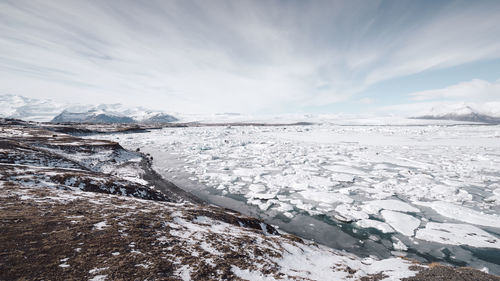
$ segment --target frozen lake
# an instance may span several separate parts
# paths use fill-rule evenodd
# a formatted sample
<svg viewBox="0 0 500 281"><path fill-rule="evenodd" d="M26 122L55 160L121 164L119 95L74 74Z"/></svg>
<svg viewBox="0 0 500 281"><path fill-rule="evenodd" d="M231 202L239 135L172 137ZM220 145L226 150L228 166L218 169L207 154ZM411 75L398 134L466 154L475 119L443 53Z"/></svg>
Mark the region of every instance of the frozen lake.
<svg viewBox="0 0 500 281"><path fill-rule="evenodd" d="M145 133L96 136L120 142L125 148L151 153L154 157L155 169L168 179L212 203L239 210L244 213L260 217L284 230L335 248L340 248L361 255L387 256L400 255L427 261L443 261L457 265L467 265L481 269L487 267L490 273L500 274L500 126L459 125L455 126L363 126L312 125L280 127L204 127L170 128Z"/></svg>

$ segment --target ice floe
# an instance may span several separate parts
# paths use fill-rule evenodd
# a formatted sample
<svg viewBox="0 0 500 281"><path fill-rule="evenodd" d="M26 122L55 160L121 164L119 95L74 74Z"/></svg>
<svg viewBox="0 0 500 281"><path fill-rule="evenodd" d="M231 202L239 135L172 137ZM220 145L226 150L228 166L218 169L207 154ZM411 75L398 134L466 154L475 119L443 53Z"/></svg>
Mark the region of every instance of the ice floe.
<svg viewBox="0 0 500 281"><path fill-rule="evenodd" d="M342 205L338 205L335 209L336 214L335 217L340 220L343 221L348 222L366 219L370 218L369 217L369 216L366 212L359 210L360 209L355 206L350 204L340 204Z"/></svg>
<svg viewBox="0 0 500 281"><path fill-rule="evenodd" d="M379 221L370 219L362 219L358 221L357 220L356 224L358 227L365 228L373 228L378 230L382 232L383 233L392 233L395 231L394 230L391 226L384 222Z"/></svg>
<svg viewBox="0 0 500 281"><path fill-rule="evenodd" d="M398 212L387 210L382 210L381 213L382 216L387 223L397 231L407 236L414 236L414 231L418 228L420 224L420 220L410 215Z"/></svg>
<svg viewBox="0 0 500 281"><path fill-rule="evenodd" d="M420 210L414 207L409 204L399 200L391 199L387 199L389 200L375 200L366 202L363 206L363 210L371 214L375 214L379 212L381 210L389 210L403 212L411 212L416 213Z"/></svg>
<svg viewBox="0 0 500 281"><path fill-rule="evenodd" d="M317 190L306 190L308 191L304 191L298 192L304 199L317 202L330 203L352 203L353 199L346 195L336 192L332 192Z"/></svg>
<svg viewBox="0 0 500 281"><path fill-rule="evenodd" d="M415 202L415 204L432 208L438 213L443 216L464 222L472 224L493 227L500 228L500 216L495 214L488 214L481 212L462 206L457 205L452 203L440 201L435 201L431 202Z"/></svg>
<svg viewBox="0 0 500 281"><path fill-rule="evenodd" d="M475 226L467 224L439 223L430 222L426 224L425 228L417 230L415 237L418 239L446 244L457 245L466 245L474 247L493 248L500 249L500 239Z"/></svg>

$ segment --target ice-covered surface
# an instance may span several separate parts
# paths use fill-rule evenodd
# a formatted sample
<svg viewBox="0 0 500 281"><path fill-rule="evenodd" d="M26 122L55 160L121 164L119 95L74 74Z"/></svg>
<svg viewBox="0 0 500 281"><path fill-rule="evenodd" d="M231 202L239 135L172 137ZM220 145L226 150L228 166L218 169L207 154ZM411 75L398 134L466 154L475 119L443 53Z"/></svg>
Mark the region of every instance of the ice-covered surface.
<svg viewBox="0 0 500 281"><path fill-rule="evenodd" d="M406 116L413 116L409 113L406 115L358 114L348 114L344 113L332 114L272 114L262 115L240 114L229 113L225 114L195 114L175 113L174 115L182 122L197 122L209 124L239 123L276 124L289 124L302 122L306 122L318 124L347 125L376 125L446 125L461 124L467 123L467 121L437 120L430 120L409 118Z"/></svg>
<svg viewBox="0 0 500 281"><path fill-rule="evenodd" d="M408 257L424 259L430 255L435 259L482 268L486 266L492 272L500 273L500 253L493 244L479 243L468 235L453 235L453 243L444 243L442 239L423 239L425 233L437 233L434 228L427 228L429 222L475 225L467 231L481 237L483 231L498 240L500 227L497 223L500 210L499 194L500 174L500 126L354 126L314 125L281 127L224 127L170 128L143 134L109 135L105 137L119 142L126 147L149 152L155 157L154 163L157 170L188 188L201 189L210 194L205 199L224 205L224 198L256 207L257 214L287 230L316 239L322 243L333 246L341 239L346 239L345 245L360 247L363 251L384 256L408 246ZM340 231L348 235L331 236Z"/></svg>
<svg viewBox="0 0 500 281"><path fill-rule="evenodd" d="M429 241L433 241L446 244L457 245L467 245L472 247L489 248L493 248L500 249L500 239L478 228L478 227L466 224L439 223L429 222L424 229L419 229L416 234L416 238Z"/></svg>
<svg viewBox="0 0 500 281"><path fill-rule="evenodd" d="M381 210L381 214L384 220L393 228L397 231L405 235L410 237L414 235L415 228L416 230L420 224L420 220L410 215L405 214L398 212L387 210Z"/></svg>
<svg viewBox="0 0 500 281"><path fill-rule="evenodd" d="M414 202L417 204L423 206L429 207L433 209L442 216L471 224L494 227L500 227L500 216L497 214L487 214L482 211L478 211L451 203L442 201L434 201L432 202Z"/></svg>

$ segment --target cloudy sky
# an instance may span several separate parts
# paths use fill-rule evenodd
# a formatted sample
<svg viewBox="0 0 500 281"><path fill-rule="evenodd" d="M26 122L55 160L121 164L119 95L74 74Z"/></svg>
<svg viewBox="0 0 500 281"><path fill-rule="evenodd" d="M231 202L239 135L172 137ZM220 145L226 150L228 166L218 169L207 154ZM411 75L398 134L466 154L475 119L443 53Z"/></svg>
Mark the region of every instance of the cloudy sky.
<svg viewBox="0 0 500 281"><path fill-rule="evenodd" d="M212 1L60 0L0 0L0 94L16 94L28 97L87 103L121 103L174 111L196 113L224 112L263 113L322 113L337 112L358 113L418 107L439 103L500 101L500 1L248 1Z"/></svg>

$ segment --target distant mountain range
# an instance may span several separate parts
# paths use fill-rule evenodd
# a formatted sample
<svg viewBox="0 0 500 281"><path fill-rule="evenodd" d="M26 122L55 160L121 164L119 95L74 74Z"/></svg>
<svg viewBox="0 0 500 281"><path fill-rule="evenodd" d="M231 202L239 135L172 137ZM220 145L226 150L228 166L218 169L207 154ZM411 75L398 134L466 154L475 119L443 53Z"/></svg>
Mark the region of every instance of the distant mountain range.
<svg viewBox="0 0 500 281"><path fill-rule="evenodd" d="M50 121L55 116L60 113L65 109L66 105L49 100L39 100L16 95L0 95L0 117L13 118L29 121Z"/></svg>
<svg viewBox="0 0 500 281"><path fill-rule="evenodd" d="M439 120L449 120L469 122L476 122L494 124L500 124L500 117L494 117L477 113L461 114L449 113L451 114L447 114L438 116L426 115L415 117L412 118L416 119Z"/></svg>
<svg viewBox="0 0 500 281"><path fill-rule="evenodd" d="M79 123L135 123L135 120L129 117L121 116L117 116L100 113L96 112L92 110L87 112L81 113L77 113L71 112L64 110L64 111L52 119L50 122L55 123L70 123L68 122Z"/></svg>
<svg viewBox="0 0 500 281"><path fill-rule="evenodd" d="M161 111L147 109L142 107L131 107L118 104L84 105L59 103L51 100L34 99L16 95L0 95L0 117L21 119L31 121L63 123L166 123L178 121L178 118ZM234 122L287 123L308 121L317 123L328 122L336 124L393 124L397 121L401 124L405 124L420 120L449 120L461 122L476 122L492 124L500 124L500 102L491 102L482 104L464 103L436 106L407 118L402 116L397 118L392 117L384 119L383 116L354 116L339 114L313 115L279 115L261 116L243 115L239 113L221 113L210 115L201 115L176 113L183 122Z"/></svg>
<svg viewBox="0 0 500 281"><path fill-rule="evenodd" d="M129 107L119 104L83 105L72 105L54 102L50 100L41 100L28 98L16 95L0 95L0 117L14 118L31 121L62 123L163 123L178 121L177 118L169 114L159 111L150 110L142 107Z"/></svg>
<svg viewBox="0 0 500 281"><path fill-rule="evenodd" d="M450 120L468 122L476 122L492 124L500 124L500 102L492 102L481 105L460 103L451 105L436 107L431 108L428 112L415 117L410 117L413 119L444 120Z"/></svg>
<svg viewBox="0 0 500 281"><path fill-rule="evenodd" d="M123 111L114 111L107 108L103 110L103 106L99 106L100 109L94 108L88 110L84 112L73 112L65 110L53 118L50 122L55 123L167 123L177 121L179 120L175 117L165 113L152 111L141 108L137 108L127 109Z"/></svg>

